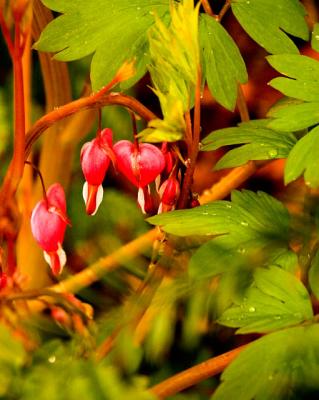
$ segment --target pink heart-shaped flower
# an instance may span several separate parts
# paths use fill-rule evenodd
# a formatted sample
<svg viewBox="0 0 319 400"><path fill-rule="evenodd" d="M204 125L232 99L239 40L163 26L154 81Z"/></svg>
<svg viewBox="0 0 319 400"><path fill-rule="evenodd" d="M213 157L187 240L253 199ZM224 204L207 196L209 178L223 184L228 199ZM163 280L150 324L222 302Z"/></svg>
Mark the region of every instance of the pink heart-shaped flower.
<svg viewBox="0 0 319 400"><path fill-rule="evenodd" d="M116 156L118 170L134 185L139 188L142 188L155 180L158 175L162 172L165 166L165 159L161 151L154 145L146 143L139 144L138 146L126 140L121 140L114 145L114 152Z"/></svg>

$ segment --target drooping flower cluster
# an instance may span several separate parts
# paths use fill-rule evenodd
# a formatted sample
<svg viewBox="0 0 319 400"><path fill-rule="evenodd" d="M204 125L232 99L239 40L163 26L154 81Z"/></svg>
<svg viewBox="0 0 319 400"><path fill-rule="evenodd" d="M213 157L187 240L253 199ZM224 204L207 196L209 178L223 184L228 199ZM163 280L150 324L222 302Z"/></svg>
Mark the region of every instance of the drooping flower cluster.
<svg viewBox="0 0 319 400"><path fill-rule="evenodd" d="M167 144L163 144L161 149L152 144L146 143L131 142L127 140L121 140L113 146L111 129L106 128L98 132L96 138L84 144L81 150L80 160L85 182L83 188L83 197L88 215L94 215L102 201L103 195L103 189L102 184L111 161L118 171L128 179L138 190L137 202L144 213L155 213L158 206L158 213L174 209L180 193L180 185L175 172L175 163L173 154L167 148ZM31 217L31 229L35 239L44 252L44 257L50 266L54 275L60 274L66 262L66 256L62 246L66 227L69 222L66 212L66 203L64 191L60 184L56 183L51 185L43 199L36 204ZM155 186L158 193L153 194L150 186L153 182L157 182Z"/></svg>
<svg viewBox="0 0 319 400"><path fill-rule="evenodd" d="M135 186L139 189L137 198L139 206L144 213L151 213L154 209L154 202L149 185L157 179L162 173L168 175L171 171L173 167L173 160L171 152L167 151L166 144L161 150L154 145L147 143L133 143L127 140L121 140L112 146L112 131L109 129L103 129L98 137L84 144L81 151L81 164L83 173L86 180L83 189L83 195L86 206L86 210L89 215L94 215L102 201L103 194L102 183L110 163L111 158L117 169L121 173ZM167 189L165 193L169 191L171 199L163 201L172 205L171 208L160 205L160 211L167 209L171 209L175 203L179 195L179 182L172 176L172 180L174 188ZM162 190L159 195L164 194L164 190ZM165 194L166 199L169 194ZM171 185L171 179L168 184Z"/></svg>
<svg viewBox="0 0 319 400"><path fill-rule="evenodd" d="M31 217L31 227L32 233L35 239L44 252L44 257L48 264L49 264L54 275L60 274L66 262L66 256L64 250L62 249L62 245L67 224L70 223L66 213L66 203L64 191L61 185L57 183L50 186L46 194L46 197L38 202L33 210Z"/></svg>

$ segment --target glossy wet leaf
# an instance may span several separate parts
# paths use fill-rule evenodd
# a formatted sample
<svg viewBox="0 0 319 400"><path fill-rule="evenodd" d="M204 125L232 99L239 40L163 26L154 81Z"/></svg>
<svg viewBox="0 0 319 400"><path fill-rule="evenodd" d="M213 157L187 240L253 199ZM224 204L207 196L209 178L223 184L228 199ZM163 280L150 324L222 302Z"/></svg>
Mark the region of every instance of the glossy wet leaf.
<svg viewBox="0 0 319 400"><path fill-rule="evenodd" d="M271 196L263 192L259 192L255 193L247 190L232 192L232 201L216 201L212 203L186 210L180 210L162 214L148 218L148 222L155 225L160 225L164 231L180 236L199 235L216 235L229 234L231 238L241 237L242 239L256 239L259 237L266 237L270 240L285 239L288 232L289 216L287 209L283 205L283 204Z"/></svg>
<svg viewBox="0 0 319 400"><path fill-rule="evenodd" d="M231 2L232 11L239 22L246 31L258 44L266 49L270 53L276 54L279 53L298 53L298 49L286 33L293 35L302 39L307 40L309 35L307 25L305 21L306 12L301 3L297 0L280 0L276 1L270 0L239 0Z"/></svg>
<svg viewBox="0 0 319 400"><path fill-rule="evenodd" d="M204 138L201 149L203 151L208 151L215 150L228 145L235 145L244 144L227 152L217 163L214 168L215 170L226 168L236 167L244 164L251 160L262 160L282 158L286 158L296 142L296 138L293 134L280 132L270 129L266 126L269 121L265 120L260 120L264 122L257 124L254 120L246 123L242 123L237 127L226 128L214 131Z"/></svg>
<svg viewBox="0 0 319 400"><path fill-rule="evenodd" d="M83 0L70 1L52 0L42 0L46 6L62 14L46 26L35 46L37 50L56 53L55 58L62 61L69 61L76 60L90 54L94 53L91 66L91 77L93 90L98 90L110 81L124 61L135 57L137 61L137 74L130 83L135 83L146 71L146 64L148 60L147 30L155 23L154 15L163 16L168 10L169 0L126 0L122 1L104 0L87 1Z"/></svg>
<svg viewBox="0 0 319 400"><path fill-rule="evenodd" d="M239 328L236 333L264 333L298 324L313 317L312 307L309 295L306 289L300 281L294 275L275 266L273 266L268 269L257 269L254 273L253 279L254 283L246 292L243 301L235 304L224 312L217 322L228 327Z"/></svg>
<svg viewBox="0 0 319 400"><path fill-rule="evenodd" d="M315 398L319 390L318 376L319 372L319 325L315 324L310 326L290 328L267 335L257 340L244 349L222 374L222 382L210 400L226 400L230 399L243 400L296 400L304 398L310 399Z"/></svg>

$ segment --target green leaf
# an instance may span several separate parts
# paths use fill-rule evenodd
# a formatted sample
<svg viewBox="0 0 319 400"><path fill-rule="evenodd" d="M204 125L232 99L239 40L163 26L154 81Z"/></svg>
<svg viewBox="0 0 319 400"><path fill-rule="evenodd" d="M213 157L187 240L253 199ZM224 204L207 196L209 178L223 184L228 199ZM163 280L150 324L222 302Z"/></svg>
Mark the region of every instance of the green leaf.
<svg viewBox="0 0 319 400"><path fill-rule="evenodd" d="M211 151L227 145L246 144L242 146L228 151L218 162L215 166L215 169L219 169L235 167L246 163L250 160L264 160L278 158L286 158L296 142L294 134L278 132L263 126L270 121L264 120L263 124L259 123L256 127L255 121L251 121L246 123L241 123L238 127L234 127L222 129L212 132L202 141L203 145L201 151Z"/></svg>
<svg viewBox="0 0 319 400"><path fill-rule="evenodd" d="M1 370L4 366L15 368L21 367L25 361L26 355L24 348L21 342L16 339L12 336L12 332L6 327L0 323L0 373L1 375Z"/></svg>
<svg viewBox="0 0 319 400"><path fill-rule="evenodd" d="M292 41L284 32L288 33L294 36L307 40L309 35L307 25L304 18L306 13L304 8L298 0L237 0L231 2L232 11L239 22L246 31L259 45L263 47L269 52L274 54L281 53L298 53L298 50Z"/></svg>
<svg viewBox="0 0 319 400"><path fill-rule="evenodd" d="M272 129L284 132L289 132L301 130L309 127L319 123L319 101L317 102L304 103L295 105L289 105L285 107L277 109L271 110L268 114L269 117L274 118L269 123L268 127Z"/></svg>
<svg viewBox="0 0 319 400"><path fill-rule="evenodd" d="M311 46L315 51L319 52L319 23L315 23L313 29L311 39Z"/></svg>
<svg viewBox="0 0 319 400"><path fill-rule="evenodd" d="M287 210L282 203L271 196L263 192L259 192L255 193L247 190L240 191L232 191L232 201L216 201L212 203L186 210L179 210L154 216L146 220L152 224L161 226L164 231L180 236L199 235L216 235L229 234L232 238L242 234L242 240L245 238L250 239L259 236L269 239L270 241L285 238L288 233L289 219L289 215Z"/></svg>
<svg viewBox="0 0 319 400"><path fill-rule="evenodd" d="M203 13L200 19L200 42L203 56L204 70L206 74L207 83L210 90L216 101L229 110L233 111L236 103L238 88L238 83L246 83L248 79L246 67L239 50L236 44L221 24L211 17Z"/></svg>
<svg viewBox="0 0 319 400"><path fill-rule="evenodd" d="M319 299L319 252L317 249L316 253L311 262L311 266L309 270L309 277L308 275L309 280L309 284L311 289L315 296Z"/></svg>
<svg viewBox="0 0 319 400"><path fill-rule="evenodd" d="M225 311L218 321L222 325L235 328L239 328L236 333L264 333L298 324L313 317L312 307L309 295L306 289L300 281L293 275L275 266L273 266L268 269L264 269L258 268L254 274L254 284L246 291L244 300L234 305Z"/></svg>
<svg viewBox="0 0 319 400"><path fill-rule="evenodd" d="M154 88L153 90L160 102L164 119L156 119L150 122L147 129L141 132L139 136L145 141L152 142L174 141L182 139L186 128L184 117L185 112L192 106L194 94L194 90L197 82L200 60L198 34L198 16L199 4L194 8L194 0L185 0L179 3L171 2L170 12L171 14L171 23L168 28L158 17L154 26L149 32L150 62L148 66Z"/></svg>
<svg viewBox="0 0 319 400"><path fill-rule="evenodd" d="M222 374L222 382L211 398L213 400L226 400L230 399L243 400L292 400L316 398L319 390L318 376L319 372L319 325L315 324L311 326L290 328L270 334L259 339L252 343L238 355L238 356Z"/></svg>
<svg viewBox="0 0 319 400"><path fill-rule="evenodd" d="M88 1L84 0L69 1L53 0L43 0L44 5L63 14L47 25L35 46L36 50L56 53L55 58L62 61L76 60L90 54L95 53L92 60L91 71L92 86L95 91L106 85L113 77L124 61L135 57L138 62L137 75L134 79L135 83L145 72L148 55L147 34L148 30L154 23L154 14L161 18L168 10L168 0L123 0L119 1L105 0Z"/></svg>
<svg viewBox="0 0 319 400"><path fill-rule="evenodd" d="M319 149L319 126L313 129L298 141L289 154L285 168L285 174L284 176L285 184L288 184L304 174L304 178L307 185L313 188L319 187L319 175L318 171L319 165L318 159Z"/></svg>
<svg viewBox="0 0 319 400"><path fill-rule="evenodd" d="M276 89L282 92L284 95L306 101L319 101L319 62L307 56L299 55L284 54L282 55L276 55L267 57L269 63L277 70L284 75L294 79L282 78L282 77L273 79L269 84Z"/></svg>
<svg viewBox="0 0 319 400"><path fill-rule="evenodd" d="M267 60L273 68L282 74L298 80L307 81L319 81L319 62L309 57L303 55L285 54L276 55L268 56Z"/></svg>

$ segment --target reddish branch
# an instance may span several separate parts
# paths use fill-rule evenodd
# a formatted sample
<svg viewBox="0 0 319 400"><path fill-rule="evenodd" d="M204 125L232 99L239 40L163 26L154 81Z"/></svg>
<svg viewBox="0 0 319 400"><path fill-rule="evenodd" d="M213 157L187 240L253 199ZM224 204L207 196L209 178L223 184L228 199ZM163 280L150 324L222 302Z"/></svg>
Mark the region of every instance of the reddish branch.
<svg viewBox="0 0 319 400"><path fill-rule="evenodd" d="M157 396L160 399L164 399L197 384L202 381L220 373L230 364L247 345L243 345L235 349L223 354L205 361L179 373L150 388L150 392Z"/></svg>

